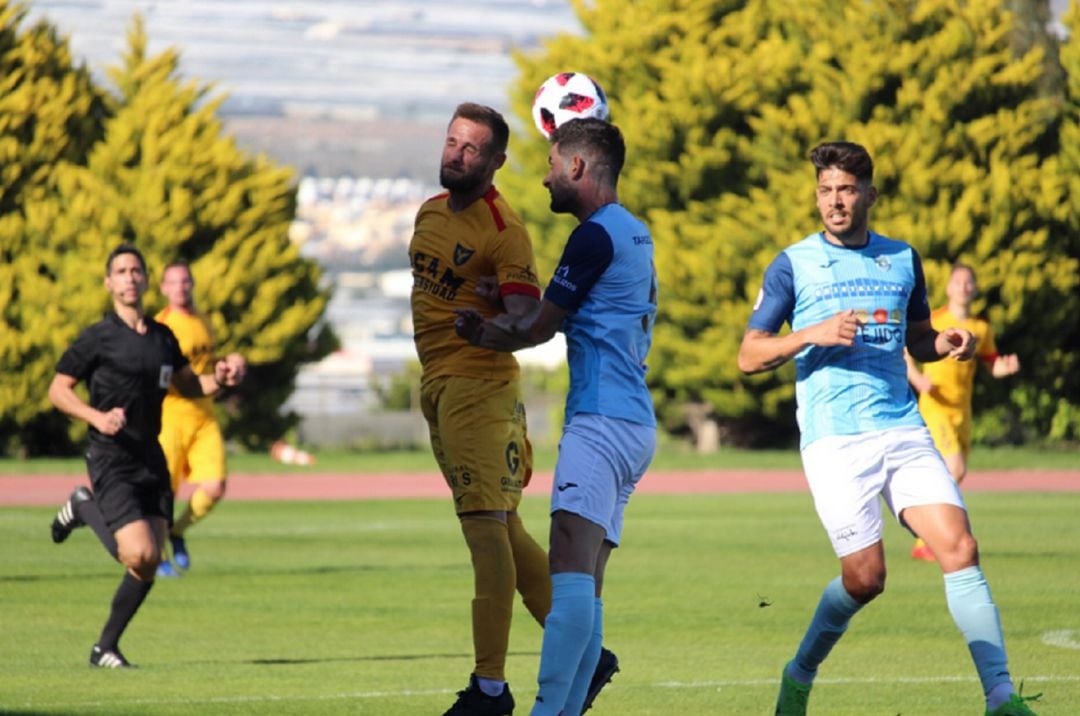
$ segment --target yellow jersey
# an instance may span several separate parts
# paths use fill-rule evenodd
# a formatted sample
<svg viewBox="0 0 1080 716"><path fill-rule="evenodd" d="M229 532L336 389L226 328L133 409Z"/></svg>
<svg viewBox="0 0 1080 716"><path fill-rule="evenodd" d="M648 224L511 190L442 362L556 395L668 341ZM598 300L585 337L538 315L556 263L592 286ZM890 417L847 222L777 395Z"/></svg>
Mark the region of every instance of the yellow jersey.
<svg viewBox="0 0 1080 716"><path fill-rule="evenodd" d="M952 327L966 329L972 333L976 342L975 357L968 361L958 361L947 358L923 365L923 372L931 381L934 387L930 392L921 394L919 398L920 411L933 410L951 410L970 414L974 379L978 358L991 365L998 356L991 325L984 318L971 316L963 320L959 319L945 306L931 312L931 322L934 329L940 332Z"/></svg>
<svg viewBox="0 0 1080 716"><path fill-rule="evenodd" d="M496 276L501 296L520 294L540 299L540 289L531 242L524 224L493 186L488 193L461 211L450 210L447 192L427 200L419 209L409 247L413 279L411 298L414 338L425 381L441 376L456 376L508 381L518 376L518 365L513 355L473 346L455 334L453 309L470 308L490 318L499 312L475 291L479 279Z"/></svg>
<svg viewBox="0 0 1080 716"><path fill-rule="evenodd" d="M168 326L178 340L181 351L188 359L193 371L196 375L211 374L214 369L214 357L215 347L212 333L207 318L196 312L192 313L167 306L155 316L155 320ZM163 405L163 410L184 410L193 407L202 412L213 412L213 399L208 397L196 398L187 398L181 395L174 386L170 386Z"/></svg>

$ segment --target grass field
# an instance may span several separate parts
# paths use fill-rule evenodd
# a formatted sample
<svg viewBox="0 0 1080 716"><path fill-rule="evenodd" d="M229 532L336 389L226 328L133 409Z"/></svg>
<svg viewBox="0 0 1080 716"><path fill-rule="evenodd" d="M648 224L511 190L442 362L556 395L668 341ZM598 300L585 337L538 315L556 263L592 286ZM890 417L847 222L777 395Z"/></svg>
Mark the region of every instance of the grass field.
<svg viewBox="0 0 1080 716"><path fill-rule="evenodd" d="M435 462L428 448L413 450L375 451L327 450L317 452L318 464L313 467L286 466L274 461L266 453L240 453L230 456L230 468L234 473L301 472L324 471L366 473L436 470ZM802 470L798 450L747 450L725 449L713 454L699 454L689 450L684 445L662 444L658 450L651 467L653 471L668 470L779 469ZM971 470L1046 469L1080 470L1080 447L1011 447L993 448L976 447L970 461ZM0 475L85 473L85 462L80 458L39 458L27 460L0 459ZM553 470L557 451L553 446L537 446L535 453L536 469Z"/></svg>
<svg viewBox="0 0 1080 716"><path fill-rule="evenodd" d="M3 625L0 712L20 714L441 714L464 685L471 666L468 620L471 580L465 548L447 501L227 502L188 538L196 568L180 580L159 581L121 644L140 669L129 672L90 670L85 662L121 573L86 530L59 547L47 538L52 508L0 508L0 600ZM770 714L780 668L793 652L822 588L837 569L806 494L770 495L637 496L630 506L623 546L611 561L606 588L606 644L620 655L622 670L589 715ZM1037 711L1043 716L1080 714L1080 494L972 493L968 498L989 579L1002 614L1015 678L1026 680L1025 692L1045 692ZM938 568L907 559L908 536L891 523L886 538L891 574L886 594L858 617L820 674L811 702L811 714L866 716L982 714L981 692L962 640L948 616ZM521 715L527 713L534 693L541 632L521 607L516 613L508 670ZM522 509L535 534L546 535L545 499L530 496Z"/></svg>

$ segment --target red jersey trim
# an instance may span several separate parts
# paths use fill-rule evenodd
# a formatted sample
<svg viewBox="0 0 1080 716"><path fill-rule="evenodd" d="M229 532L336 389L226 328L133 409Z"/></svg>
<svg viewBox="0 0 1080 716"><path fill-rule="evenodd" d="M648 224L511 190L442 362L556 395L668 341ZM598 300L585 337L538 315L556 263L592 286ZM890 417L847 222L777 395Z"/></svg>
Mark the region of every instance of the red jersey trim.
<svg viewBox="0 0 1080 716"><path fill-rule="evenodd" d="M483 197L491 212L492 218L499 233L506 228L506 224L497 207L495 201L499 195L495 187L493 185Z"/></svg>
<svg viewBox="0 0 1080 716"><path fill-rule="evenodd" d="M1000 354L995 352L981 357L986 365L991 368L996 361Z"/></svg>
<svg viewBox="0 0 1080 716"><path fill-rule="evenodd" d="M529 284L515 283L504 283L499 285L499 291L501 296L512 295L526 295L536 299L540 299L540 288Z"/></svg>

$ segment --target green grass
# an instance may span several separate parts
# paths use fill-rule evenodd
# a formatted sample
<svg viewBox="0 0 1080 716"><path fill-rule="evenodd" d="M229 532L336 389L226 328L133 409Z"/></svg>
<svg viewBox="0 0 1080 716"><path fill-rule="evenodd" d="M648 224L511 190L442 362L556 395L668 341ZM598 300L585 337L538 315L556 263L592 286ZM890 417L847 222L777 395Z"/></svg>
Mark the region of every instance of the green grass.
<svg viewBox="0 0 1080 716"><path fill-rule="evenodd" d="M447 500L288 503L226 502L189 536L195 567L184 579L159 582L125 636L122 648L141 669L122 673L87 669L86 661L120 574L85 529L59 547L47 539L51 508L0 508L1 712L28 714L373 714L389 716L442 713L464 685L471 666L468 619L472 580L465 548ZM606 644L619 654L623 668L589 716L760 714L771 712L780 667L792 655L823 586L837 570L807 494L661 496L636 495L628 511L624 543L610 563L605 593ZM822 671L811 701L811 713L836 716L981 714L981 692L963 642L950 620L937 567L908 559L908 536L891 523L885 536L890 570L887 593L858 616ZM1043 691L1040 716L1072 716L1080 706L1080 494L968 494L985 568L1001 611L1015 677L1027 680L1026 692ZM521 714L527 713L534 691L541 632L520 606L516 612L508 670ZM546 534L545 499L531 496L522 506L526 522L541 537ZM1043 642L1044 634L1065 631L1057 646Z"/></svg>
<svg viewBox="0 0 1080 716"><path fill-rule="evenodd" d="M436 464L428 449L417 450L373 451L329 450L317 452L318 464L313 467L298 467L282 465L263 453L239 453L230 457L230 470L234 473L270 473L322 471L368 473L433 470ZM698 454L680 445L669 444L661 446L654 460L653 470L775 469L801 469L797 450L744 450L726 449L714 454ZM989 448L976 447L971 458L971 470L1003 469L1068 469L1080 471L1080 448L1007 447ZM0 459L0 474L79 474L86 470L81 458L39 458L27 460ZM553 468L557 452L555 448L537 448L535 458L537 470L549 470Z"/></svg>

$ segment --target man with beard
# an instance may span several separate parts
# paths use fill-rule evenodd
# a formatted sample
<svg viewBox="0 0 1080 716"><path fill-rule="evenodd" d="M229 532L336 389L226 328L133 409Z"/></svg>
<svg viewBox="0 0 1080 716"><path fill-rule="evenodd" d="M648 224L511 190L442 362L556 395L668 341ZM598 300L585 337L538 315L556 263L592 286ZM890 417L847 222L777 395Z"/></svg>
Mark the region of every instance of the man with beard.
<svg viewBox="0 0 1080 716"><path fill-rule="evenodd" d="M942 569L947 606L968 647L984 691L987 716L1035 716L1024 698L1014 692L999 615L984 574L964 502L923 421L907 381L904 350L919 362L970 361L976 347L970 331L957 327L936 328L931 319L921 261L912 246L869 230L869 213L879 194L873 184L873 162L865 147L849 142L826 142L809 154L816 173L816 197L823 228L783 250L768 267L738 354L738 367L748 375L772 370L793 359L796 370L796 415L800 430L802 462L817 511L840 563L841 574L827 585L793 659L784 667L775 716L804 716L817 672L856 614L884 591L886 575L882 502L902 525L929 544ZM779 333L786 322L792 331Z"/></svg>
<svg viewBox="0 0 1080 716"><path fill-rule="evenodd" d="M653 242L648 227L618 202L617 182L627 154L623 137L617 126L598 119L574 119L559 126L552 135L546 179L552 212L572 214L580 223L571 234L542 301L530 315L503 314L488 320L475 310L459 310L456 331L475 345L507 352L544 343L560 330L566 335L570 382L551 498L551 536L552 608L546 622L533 716L577 716L590 707L598 673L604 666L602 585L606 566L613 549L620 544L625 507L652 459L656 444L656 422L652 399L644 378L656 314L658 288L653 262Z"/></svg>
<svg viewBox="0 0 1080 716"><path fill-rule="evenodd" d="M494 173L505 163L509 129L503 117L492 108L466 102L457 107L448 127L441 159L440 184L448 191L432 197L419 208L409 249L414 282L411 297L414 337L422 368L421 407L429 426L432 450L449 487L473 565L475 596L471 604L475 667L466 688L446 716L501 716L512 713L514 702L504 674L515 589L534 618L542 625L551 605L551 586L546 553L526 531L516 511L532 468L531 448L526 437L526 416L520 393L518 364L513 356L471 346L454 333L454 309L472 308L488 316L498 312L484 291L494 276L498 284L498 303L513 315L526 314L538 305L540 294L531 241L522 222L493 185Z"/></svg>

